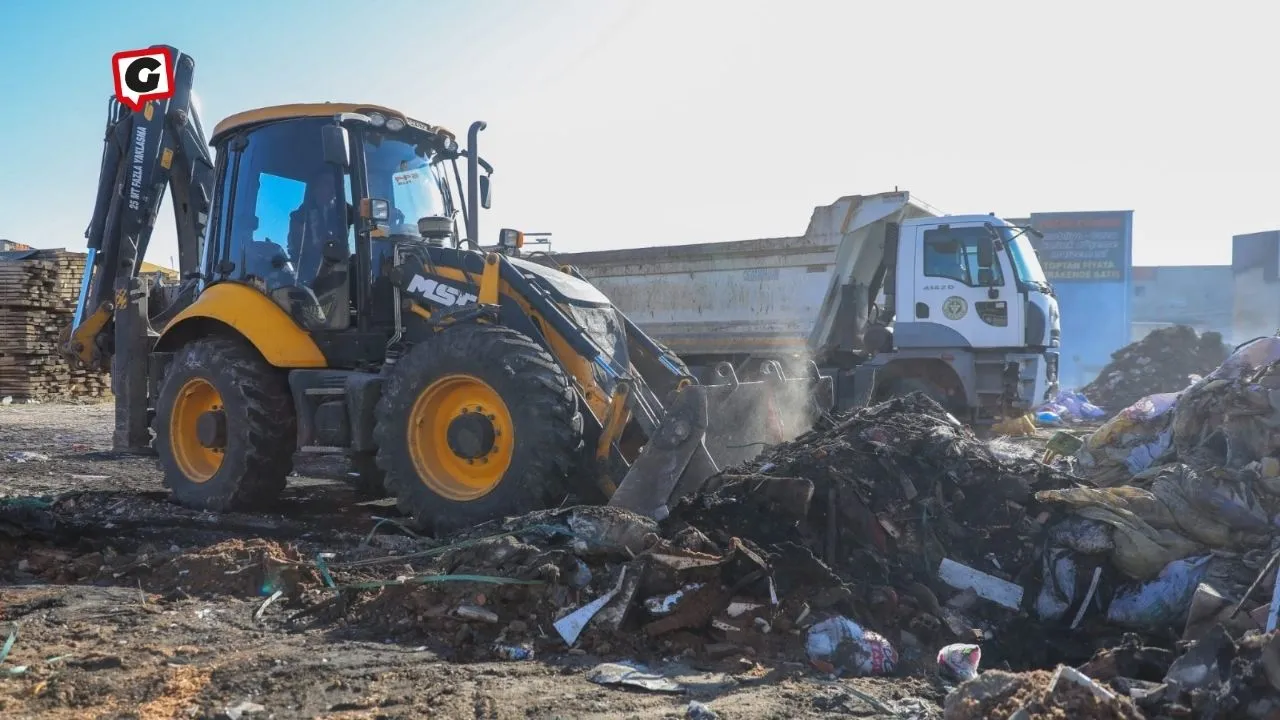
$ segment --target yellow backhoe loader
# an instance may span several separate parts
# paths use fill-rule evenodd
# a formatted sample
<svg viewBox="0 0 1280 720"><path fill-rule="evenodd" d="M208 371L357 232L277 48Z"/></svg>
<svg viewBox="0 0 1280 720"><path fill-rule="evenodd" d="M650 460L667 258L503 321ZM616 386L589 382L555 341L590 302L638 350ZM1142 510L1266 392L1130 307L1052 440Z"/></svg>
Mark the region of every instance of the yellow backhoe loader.
<svg viewBox="0 0 1280 720"><path fill-rule="evenodd" d="M489 203L492 167L476 153L480 121L469 130L465 149L451 132L378 105L359 103L293 104L242 112L220 122L207 140L191 101L194 61L171 47L176 94L135 111L111 101L98 197L87 236L90 259L63 351L78 365L111 369L117 405L115 445L122 449L154 448L172 494L184 505L216 511L260 506L282 491L296 452L343 453L352 459L357 484L368 492L392 495L420 527L440 532L565 501L606 502L658 518L675 498L699 487L724 465L747 459L778 436L769 423L769 404L804 405L816 417L833 403L831 381L812 367L792 378L774 366L759 381L741 382L723 367L724 384L702 385L669 350L652 340L570 267L550 267L521 257L522 233L503 229L495 246L479 245L479 214ZM151 308L138 274L166 187L175 206L182 285L167 308Z"/></svg>

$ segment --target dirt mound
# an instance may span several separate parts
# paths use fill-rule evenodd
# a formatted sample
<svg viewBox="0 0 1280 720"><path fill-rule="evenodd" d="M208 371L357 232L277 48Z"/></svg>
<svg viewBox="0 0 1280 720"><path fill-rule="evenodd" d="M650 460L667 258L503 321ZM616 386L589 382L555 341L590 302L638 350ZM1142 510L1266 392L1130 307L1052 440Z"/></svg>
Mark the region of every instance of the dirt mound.
<svg viewBox="0 0 1280 720"><path fill-rule="evenodd" d="M244 597L268 596L280 589L292 597L307 586L319 585L319 578L313 565L304 559L297 550L274 541L258 539L233 539L205 547L183 550L173 546L162 548L144 542L128 553L108 545L56 546L43 543L13 543L0 546L0 566L4 574L16 580L32 580L61 585L88 583L140 586L146 591L163 595L192 596L230 595Z"/></svg>
<svg viewBox="0 0 1280 720"><path fill-rule="evenodd" d="M144 583L154 592L179 592L193 596L224 594L249 597L270 595L280 589L287 595L296 594L305 584L319 584L318 574L310 562L304 560L298 551L274 541L258 539L243 540L235 539L193 551L162 555L155 564L143 555L130 564L138 568Z"/></svg>
<svg viewBox="0 0 1280 720"><path fill-rule="evenodd" d="M1129 699L1112 694L1101 697L1087 686L1061 679L1054 685L1055 673L1046 671L1012 674L999 671L989 671L961 686L946 699L944 720L1001 720L1017 716L1026 720L1067 720L1077 718L1088 718L1092 720L1141 720L1144 716Z"/></svg>
<svg viewBox="0 0 1280 720"><path fill-rule="evenodd" d="M1113 414L1149 395L1182 390L1193 382L1193 375L1203 376L1218 367L1229 355L1220 333L1209 331L1200 336L1189 326L1175 326L1152 331L1144 338L1113 353L1111 362L1081 392L1093 403Z"/></svg>

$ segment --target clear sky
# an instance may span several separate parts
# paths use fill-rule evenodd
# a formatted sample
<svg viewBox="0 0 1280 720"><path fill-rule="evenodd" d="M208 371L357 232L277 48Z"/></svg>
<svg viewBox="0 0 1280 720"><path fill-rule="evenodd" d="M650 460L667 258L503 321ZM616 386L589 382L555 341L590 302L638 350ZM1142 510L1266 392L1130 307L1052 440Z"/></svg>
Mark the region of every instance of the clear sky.
<svg viewBox="0 0 1280 720"><path fill-rule="evenodd" d="M1021 216L1034 211L1135 210L1135 264L1229 263L1231 234L1280 228L1280 55L1276 49L1280 4L1262 1L1180 5L1132 2L888 2L793 0L359 0L225 0L188 6L172 0L122 3L42 0L6 3L0 23L0 88L7 112L0 114L0 236L38 246L80 248L92 208L114 52L166 42L193 56L206 129L228 114L256 106L299 101L378 102L463 133L474 118L488 121L481 152L494 164L494 209L482 217L484 238L505 226L555 234L554 249L566 251L801 234L813 207L843 195L905 189L947 212ZM147 259L167 265L174 249L171 211L165 206Z"/></svg>

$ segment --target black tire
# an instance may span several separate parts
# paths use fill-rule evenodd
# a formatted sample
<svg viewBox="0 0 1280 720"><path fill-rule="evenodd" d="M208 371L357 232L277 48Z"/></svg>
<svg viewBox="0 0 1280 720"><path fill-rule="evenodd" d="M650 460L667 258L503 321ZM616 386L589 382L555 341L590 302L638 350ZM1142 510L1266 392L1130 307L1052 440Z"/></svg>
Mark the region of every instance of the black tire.
<svg viewBox="0 0 1280 720"><path fill-rule="evenodd" d="M385 474L377 464L375 453L350 453L349 458L350 468L346 480L360 497L371 500L380 499L390 496L384 484Z"/></svg>
<svg viewBox="0 0 1280 720"><path fill-rule="evenodd" d="M441 534L500 517L542 509L560 501L567 492L568 476L582 450L582 420L575 393L563 369L543 347L515 330L499 326L466 324L450 328L415 346L399 359L388 375L377 410L377 462L386 474L385 485L403 513L413 516L416 528ZM410 427L450 427L437 421L419 425L411 419L420 397L427 404L450 383L473 388L477 397L487 396L481 417L498 416L489 426L509 425L511 438L493 437L493 453L480 459L486 466L489 457L509 458L509 462L483 470L476 461L450 476L447 471L467 463L450 443L429 443L419 434L410 437ZM488 474L477 486L491 481L490 489L445 494L440 485L458 488L457 472L472 472L473 465L478 476ZM437 467L435 474L415 463L415 449ZM434 415L424 408L422 417L459 417L442 410Z"/></svg>
<svg viewBox="0 0 1280 720"><path fill-rule="evenodd" d="M296 442L296 416L285 375L271 366L247 342L231 337L209 337L194 341L180 349L167 369L159 394L153 428L164 482L181 506L216 511L259 508L275 500L284 488L292 466ZM183 442L170 433L175 427L174 414L187 418L186 401L178 398L184 388L202 387L201 380L216 390L225 418L225 444L217 470L203 482L195 480L200 475L188 473L193 468L175 443Z"/></svg>

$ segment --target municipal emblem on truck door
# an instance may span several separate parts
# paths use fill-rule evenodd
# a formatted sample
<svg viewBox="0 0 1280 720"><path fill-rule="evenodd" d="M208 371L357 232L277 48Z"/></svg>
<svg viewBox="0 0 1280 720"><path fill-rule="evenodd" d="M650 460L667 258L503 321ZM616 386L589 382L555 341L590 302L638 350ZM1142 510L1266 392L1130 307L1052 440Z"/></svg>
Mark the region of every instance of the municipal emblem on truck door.
<svg viewBox="0 0 1280 720"><path fill-rule="evenodd" d="M945 317L950 320L956 321L962 318L966 315L968 308L968 304L966 300L959 296L950 296L942 303L942 311Z"/></svg>

